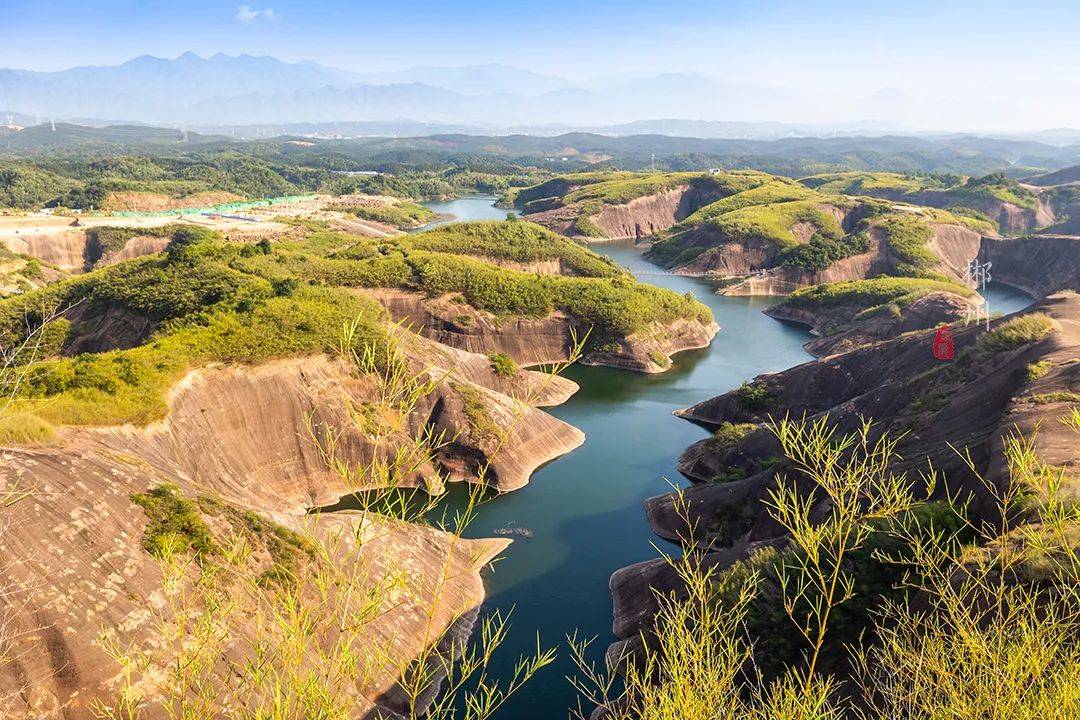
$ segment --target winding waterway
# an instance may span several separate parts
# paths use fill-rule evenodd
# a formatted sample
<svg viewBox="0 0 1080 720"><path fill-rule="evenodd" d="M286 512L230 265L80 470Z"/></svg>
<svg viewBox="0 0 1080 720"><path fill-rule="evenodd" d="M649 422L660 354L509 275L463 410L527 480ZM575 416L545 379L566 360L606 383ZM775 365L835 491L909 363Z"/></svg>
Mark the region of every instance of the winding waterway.
<svg viewBox="0 0 1080 720"><path fill-rule="evenodd" d="M565 636L598 637L592 650L598 660L611 640L612 609L607 580L621 566L658 557L657 540L648 527L642 507L643 499L668 491L671 483L684 483L673 466L681 450L707 434L702 428L672 416L672 411L722 393L759 374L781 370L812 359L801 347L809 337L805 329L773 320L761 312L780 298L741 298L716 295L710 283L696 278L648 275L638 279L682 293L691 292L710 307L721 329L709 348L677 354L673 369L654 376L605 368L573 366L564 374L582 387L568 402L548 412L586 432L585 445L538 470L527 487L487 502L467 533L471 537L490 537L497 529L514 527L530 529L533 537L517 538L486 578L488 609L512 610L512 628L501 650L503 666L535 648L537 630L544 645L560 644L559 660L545 670L498 714L502 720L549 720L567 717L567 709L576 706L576 697L565 676L575 673L565 650ZM504 219L507 210L492 207L492 197L473 196L428 207L463 220ZM592 248L636 273L655 269L633 245L612 243L596 245ZM1009 313L1030 304L1027 295L1003 286L994 286L987 292L992 310Z"/></svg>

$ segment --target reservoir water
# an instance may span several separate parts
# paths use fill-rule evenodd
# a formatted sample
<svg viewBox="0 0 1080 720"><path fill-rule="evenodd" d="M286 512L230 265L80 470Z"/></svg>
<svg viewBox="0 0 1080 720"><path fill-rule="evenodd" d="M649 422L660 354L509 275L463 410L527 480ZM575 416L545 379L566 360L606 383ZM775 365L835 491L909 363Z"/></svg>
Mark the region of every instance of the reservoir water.
<svg viewBox="0 0 1080 720"><path fill-rule="evenodd" d="M453 200L426 202L422 204L440 216L438 219L419 228L415 231L421 231L451 222L461 222L487 220L504 220L509 212L515 214L512 210L494 207L496 197L488 195L467 195Z"/></svg>
<svg viewBox="0 0 1080 720"><path fill-rule="evenodd" d="M486 577L487 608L512 612L510 633L500 652L500 666L511 666L518 655L534 649L538 631L543 645L560 645L558 661L540 672L498 715L503 720L551 720L566 717L577 699L565 676L575 674L564 645L566 636L595 637L593 657L599 659L612 638L612 611L608 583L611 573L622 566L658 557L660 541L650 531L641 506L644 499L670 490L670 483L685 483L675 470L675 460L685 447L706 435L706 430L673 416L672 411L725 392L760 373L778 371L812 359L801 347L809 336L804 329L776 321L761 312L780 298L735 298L716 295L710 283L696 278L648 275L639 279L683 293L690 292L711 308L721 329L709 348L677 354L673 368L663 374L647 375L605 368L573 366L564 374L582 387L567 403L547 411L586 433L584 446L536 471L527 487L487 502L466 534L471 537L491 537L495 530L508 527L527 528L533 537L518 537ZM477 196L427 205L434 210L470 220L506 218L506 210L492 207L492 197ZM658 269L643 258L640 250L628 244L599 244L592 248L636 273ZM988 291L992 311L1011 312L1030 304L1030 297L997 285Z"/></svg>

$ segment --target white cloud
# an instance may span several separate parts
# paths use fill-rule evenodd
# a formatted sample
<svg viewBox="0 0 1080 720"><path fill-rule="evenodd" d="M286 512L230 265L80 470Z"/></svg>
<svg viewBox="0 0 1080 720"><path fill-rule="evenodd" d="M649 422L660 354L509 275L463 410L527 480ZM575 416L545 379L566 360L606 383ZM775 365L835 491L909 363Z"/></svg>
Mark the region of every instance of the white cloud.
<svg viewBox="0 0 1080 720"><path fill-rule="evenodd" d="M268 8L261 10L253 9L246 5L242 5L236 10L235 19L241 22L246 23L254 22L260 19L269 20L273 20L277 17L272 9Z"/></svg>

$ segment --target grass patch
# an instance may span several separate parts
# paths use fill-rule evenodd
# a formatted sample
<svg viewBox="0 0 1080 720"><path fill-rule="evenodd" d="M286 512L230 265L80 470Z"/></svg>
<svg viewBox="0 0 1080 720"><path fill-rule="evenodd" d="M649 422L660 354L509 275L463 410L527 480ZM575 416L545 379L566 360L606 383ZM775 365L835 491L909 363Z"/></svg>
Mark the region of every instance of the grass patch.
<svg viewBox="0 0 1080 720"><path fill-rule="evenodd" d="M886 218L877 225L883 233L885 242L895 260L894 267L895 273L902 276L923 277L939 264L939 258L927 247L933 236L933 230L921 217L908 214L898 214Z"/></svg>
<svg viewBox="0 0 1080 720"><path fill-rule="evenodd" d="M662 368L667 368L671 365L672 361L669 357L657 351L649 351L648 356L653 363Z"/></svg>
<svg viewBox="0 0 1080 720"><path fill-rule="evenodd" d="M137 493L130 496L131 501L143 509L147 519L147 525L143 537L143 548L153 556L162 558L171 550L191 551L198 560L219 552L209 527L201 515L199 506L192 500L183 496L177 486L165 484L151 489L144 493Z"/></svg>
<svg viewBox="0 0 1080 720"><path fill-rule="evenodd" d="M725 421L720 426L707 441L708 446L713 450L719 452L725 452L734 448L747 436L755 430L757 426L752 423L733 423Z"/></svg>
<svg viewBox="0 0 1080 720"><path fill-rule="evenodd" d="M55 443L57 439L54 426L31 412L17 410L10 412L0 419L0 445L47 445Z"/></svg>
<svg viewBox="0 0 1080 720"><path fill-rule="evenodd" d="M583 247L579 244L533 223L519 221L514 223L496 222L482 222L448 225L417 234L410 239L409 246L418 250L467 255L524 263L557 259L568 271L578 275L593 277L617 277L626 273L613 262Z"/></svg>
<svg viewBox="0 0 1080 720"><path fill-rule="evenodd" d="M1054 325L1050 317L1043 313L1036 312L1014 318L980 337L977 346L980 351L992 353L1006 352L1043 339L1053 330Z"/></svg>
<svg viewBox="0 0 1080 720"><path fill-rule="evenodd" d="M1028 364L1027 369L1027 377L1029 381L1035 381L1042 378L1049 372L1053 365L1051 361L1047 360L1043 360L1035 363Z"/></svg>
<svg viewBox="0 0 1080 720"><path fill-rule="evenodd" d="M568 204L580 202L594 202L611 205L624 204L638 198L659 193L688 183L702 175L695 173L633 174L607 174L608 179L598 182L592 182L573 190L565 195L564 202Z"/></svg>
<svg viewBox="0 0 1080 720"><path fill-rule="evenodd" d="M798 243L792 231L793 226L801 222L813 226L816 232L833 239L843 238L843 232L834 216L821 210L817 200L811 201L803 200L751 206L738 209L709 220L708 224L720 232L727 241L740 242L756 240L768 242L780 249L795 247Z"/></svg>
<svg viewBox="0 0 1080 720"><path fill-rule="evenodd" d="M318 561L319 549L311 539L253 511L240 509L214 496L199 495L195 502L200 511L206 515L222 518L228 522L233 530L246 537L254 548L264 549L269 558L269 567L260 574L257 582L263 586L278 585L297 582L303 563Z"/></svg>
<svg viewBox="0 0 1080 720"><path fill-rule="evenodd" d="M1080 403L1080 393L1065 391L1057 391L1055 392L1036 394L1029 396L1029 399L1036 404L1049 404L1062 402L1073 403Z"/></svg>
<svg viewBox="0 0 1080 720"><path fill-rule="evenodd" d="M692 225L719 217L730 212L757 205L766 205L807 199L817 197L814 192L794 181L784 178L758 173L732 173L720 177L719 181L725 183L724 187L731 192L728 196L702 207L685 219L684 224Z"/></svg>
<svg viewBox="0 0 1080 720"><path fill-rule="evenodd" d="M461 398L463 402L463 409L469 424L470 435L476 441L497 439L499 435L499 430L489 412L484 400L483 392L474 386L464 383L452 383L451 387Z"/></svg>

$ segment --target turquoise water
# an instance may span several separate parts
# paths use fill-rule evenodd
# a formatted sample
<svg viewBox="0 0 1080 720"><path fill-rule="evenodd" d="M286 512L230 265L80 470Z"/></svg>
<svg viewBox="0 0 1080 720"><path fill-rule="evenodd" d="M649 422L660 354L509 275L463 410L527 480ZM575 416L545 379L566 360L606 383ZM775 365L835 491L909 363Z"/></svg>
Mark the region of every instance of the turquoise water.
<svg viewBox="0 0 1080 720"><path fill-rule="evenodd" d="M709 348L677 354L673 369L658 375L644 375L603 368L575 366L565 374L582 387L566 404L550 410L552 414L586 432L584 446L539 470L527 487L485 505L468 534L482 537L510 524L532 530L533 538L517 539L487 578L488 606L514 610L513 626L506 648L531 648L537 628L547 643L560 643L572 632L598 637L595 647L597 659L611 640L612 611L608 583L611 573L625 565L657 557L656 539L646 523L641 501L670 489L669 482L683 483L673 465L682 449L707 434L703 429L673 416L672 411L721 393L762 372L780 370L810 359L800 346L808 337L804 331L773 320L761 313L771 300L720 297L703 281L671 276L644 278L680 292L692 291L712 309L722 329ZM575 671L562 652L560 662L544 671L532 686L527 686L501 717L514 720L560 718L577 701L565 677ZM637 249L606 244L595 249L634 270L654 267L643 261Z"/></svg>
<svg viewBox="0 0 1080 720"><path fill-rule="evenodd" d="M991 315L998 314L1006 315L1023 309L1032 304L1032 298L1024 292L1010 286L999 283L991 282L987 287L983 295L987 302Z"/></svg>
<svg viewBox="0 0 1080 720"><path fill-rule="evenodd" d="M417 229L419 231L430 229L449 222L489 220L504 220L512 210L494 207L495 197L488 195L470 195L448 201L434 202L426 202L422 204L435 212L446 217L435 221Z"/></svg>
<svg viewBox="0 0 1080 720"><path fill-rule="evenodd" d="M625 565L658 557L657 540L646 523L641 501L670 489L669 482L684 484L673 466L681 450L707 434L702 428L672 416L672 411L725 392L760 373L778 371L812 359L801 347L808 337L806 330L771 319L761 312L778 298L733 298L716 295L711 284L696 278L646 275L639 279L683 293L690 291L711 308L722 329L709 348L677 354L673 369L655 376L577 365L564 374L582 387L568 402L548 412L586 432L585 445L538 470L527 487L487 502L466 535L489 538L496 529L510 526L532 530L532 538L517 538L486 578L487 609L512 610L512 628L502 650L502 665L510 666L517 655L534 649L538 630L545 645L561 645L558 663L543 670L498 716L504 720L548 720L567 717L567 709L576 706L576 698L565 676L575 673L564 648L567 634L598 638L593 649L598 660L611 640L612 609L608 581L612 572ZM506 211L491 207L492 198L474 197L428 206L463 219L503 219ZM641 251L627 244L600 244L593 248L636 273L658 269L643 259ZM1000 285L987 290L992 310L1010 312L1031 301L1027 296Z"/></svg>

